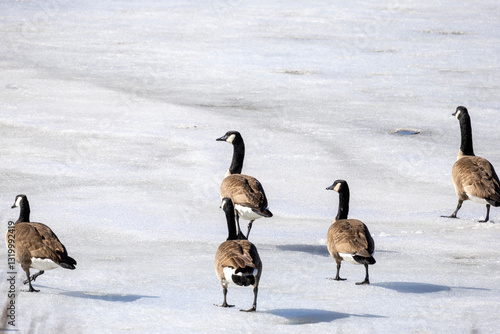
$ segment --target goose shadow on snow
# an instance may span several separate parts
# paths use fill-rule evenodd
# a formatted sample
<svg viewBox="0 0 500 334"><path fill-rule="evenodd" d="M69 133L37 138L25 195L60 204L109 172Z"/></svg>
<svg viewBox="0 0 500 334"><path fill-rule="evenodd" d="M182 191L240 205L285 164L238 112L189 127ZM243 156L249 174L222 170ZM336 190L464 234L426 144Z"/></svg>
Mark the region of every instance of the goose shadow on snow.
<svg viewBox="0 0 500 334"><path fill-rule="evenodd" d="M346 318L353 316L357 317L378 318L384 318L383 316L371 315L359 315L336 312L324 310L316 309L300 309L302 308L295 309L289 308L291 309L280 309L270 310L265 313L271 314L287 319L287 324L294 325L311 324L315 323L330 322L341 319Z"/></svg>

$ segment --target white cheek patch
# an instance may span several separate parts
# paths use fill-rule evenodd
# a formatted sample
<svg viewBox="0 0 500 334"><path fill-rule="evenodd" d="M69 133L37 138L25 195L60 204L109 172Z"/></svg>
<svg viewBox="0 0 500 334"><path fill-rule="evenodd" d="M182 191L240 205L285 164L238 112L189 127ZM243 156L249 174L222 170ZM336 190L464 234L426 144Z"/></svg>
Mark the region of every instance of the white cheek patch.
<svg viewBox="0 0 500 334"><path fill-rule="evenodd" d="M15 207L19 207L20 205L20 203L22 199L22 197L18 197L17 196L16 201L14 205Z"/></svg>
<svg viewBox="0 0 500 334"><path fill-rule="evenodd" d="M455 115L457 119L458 119L461 112L460 110L457 110Z"/></svg>
<svg viewBox="0 0 500 334"><path fill-rule="evenodd" d="M231 200L223 200L222 199L220 208L224 210L227 204L228 206L230 201Z"/></svg>
<svg viewBox="0 0 500 334"><path fill-rule="evenodd" d="M235 134L231 134L226 140L226 142L231 143L232 143L235 138Z"/></svg>
<svg viewBox="0 0 500 334"><path fill-rule="evenodd" d="M31 258L32 263L30 267L40 270L49 270L54 269L60 267L58 264L49 259Z"/></svg>
<svg viewBox="0 0 500 334"><path fill-rule="evenodd" d="M339 192L341 184L342 183L338 183L334 188L333 190L337 192Z"/></svg>

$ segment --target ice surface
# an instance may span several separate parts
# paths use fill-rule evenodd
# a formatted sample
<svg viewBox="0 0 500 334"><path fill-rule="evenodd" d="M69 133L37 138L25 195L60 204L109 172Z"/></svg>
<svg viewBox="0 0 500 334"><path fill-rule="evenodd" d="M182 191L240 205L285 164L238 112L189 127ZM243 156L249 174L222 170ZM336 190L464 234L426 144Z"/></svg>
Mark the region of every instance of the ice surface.
<svg viewBox="0 0 500 334"><path fill-rule="evenodd" d="M453 212L457 201L450 177L460 140L458 121L451 115L459 104L467 107L471 113L475 151L499 168L500 32L497 1L294 1L76 1L57 0L48 2L10 1L0 2L0 130L2 134L0 216L3 223L16 219L19 211L10 209L17 194L26 193L32 206L32 220L49 224L78 262L76 271L58 269L47 272L34 283L39 294L18 291L16 323L20 332L103 333L218 333L222 332L297 333L490 333L498 331L500 316L499 210L492 207L489 224L477 222L487 214L484 206L466 202L455 220L439 217ZM240 130L247 146L243 172L258 178L265 188L274 217L256 220L251 235L264 263L256 314L238 312L252 305L252 288L230 288L227 301L237 307L225 310L212 305L222 303L222 290L213 269L214 252L227 235L218 189L231 160L232 146L214 140L229 130ZM338 195L324 189L341 177L351 185L351 217L366 222L376 242L376 265L370 267L371 286L355 286L364 276L364 267L344 263L340 272L347 282L326 280L335 275L335 263L326 250L326 233L337 211ZM393 133L401 128L419 131L417 135L403 136ZM0 271L6 274L6 252L2 252ZM23 272L18 265L17 288L22 289Z"/></svg>

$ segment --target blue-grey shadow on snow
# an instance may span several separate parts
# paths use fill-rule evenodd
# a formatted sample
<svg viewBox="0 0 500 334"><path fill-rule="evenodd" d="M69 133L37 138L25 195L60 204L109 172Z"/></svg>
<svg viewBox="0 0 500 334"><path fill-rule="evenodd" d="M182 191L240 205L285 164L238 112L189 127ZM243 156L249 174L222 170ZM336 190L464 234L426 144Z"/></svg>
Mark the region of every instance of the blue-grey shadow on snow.
<svg viewBox="0 0 500 334"><path fill-rule="evenodd" d="M0 328L0 332L20 332L20 330L19 329L5 328Z"/></svg>
<svg viewBox="0 0 500 334"><path fill-rule="evenodd" d="M383 316L369 315L357 315L349 314L317 309L276 309L274 310L270 310L265 313L267 313L282 317L287 319L287 323L291 325L314 324L314 323L331 322L340 319L347 318L351 316L361 317L378 318Z"/></svg>
<svg viewBox="0 0 500 334"><path fill-rule="evenodd" d="M329 257L330 255L326 246L327 245L315 245L295 244L290 244L286 245L279 245L275 247L283 251L287 251L302 252L317 255Z"/></svg>
<svg viewBox="0 0 500 334"><path fill-rule="evenodd" d="M448 286L432 284L427 283L407 282L382 282L380 283L372 283L371 286L377 286L396 291L402 293L412 293L419 294L428 293L432 293L444 291L450 291L452 288Z"/></svg>
<svg viewBox="0 0 500 334"><path fill-rule="evenodd" d="M287 319L289 324L306 324L326 322L330 322L339 319L346 318L350 316L349 314L316 309L276 309L267 311L267 313L282 317Z"/></svg>
<svg viewBox="0 0 500 334"><path fill-rule="evenodd" d="M160 298L157 296L138 295L132 294L123 294L101 293L97 292L77 291L66 291L59 294L71 297L91 299L107 301L112 302L133 302L140 299L145 298Z"/></svg>

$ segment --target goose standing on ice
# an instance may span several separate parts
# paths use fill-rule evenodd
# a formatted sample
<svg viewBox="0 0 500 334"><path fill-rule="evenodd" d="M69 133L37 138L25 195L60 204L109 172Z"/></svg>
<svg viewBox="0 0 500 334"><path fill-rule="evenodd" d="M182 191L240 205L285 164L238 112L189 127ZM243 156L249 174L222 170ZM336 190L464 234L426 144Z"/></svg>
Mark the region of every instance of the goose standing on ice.
<svg viewBox="0 0 500 334"><path fill-rule="evenodd" d="M245 312L256 311L257 298L259 281L262 271L262 264L257 249L252 243L247 240L242 240L238 239L235 223L235 212L233 204L230 198L223 198L222 203L222 207L225 212L228 230L228 239L218 247L215 258L215 270L222 286L224 299L222 304L216 306L225 307L231 307L235 305L228 305L226 297L228 284L233 283L240 286L253 286L254 296L253 306Z"/></svg>
<svg viewBox="0 0 500 334"><path fill-rule="evenodd" d="M366 225L361 221L354 219L348 219L349 203L350 194L347 182L343 180L337 180L326 190L333 190L339 193L339 203L338 212L334 222L330 227L327 234L327 246L330 254L335 260L337 264L337 270L335 280L345 280L339 276L340 267L343 260L355 264L362 264L365 266L366 274L364 281L357 283L357 285L366 284L370 284L368 270L368 266L377 263L372 255L374 251L375 247L374 241Z"/></svg>
<svg viewBox="0 0 500 334"><path fill-rule="evenodd" d="M54 269L60 267L67 269L75 269L76 262L73 258L69 257L65 247L59 240L53 231L47 225L40 223L30 222L30 207L26 195L18 195L12 208L20 207L20 213L19 218L13 226L7 230L6 242L9 248L9 240L14 240L15 244L15 259L26 273L28 279L23 283L29 285L29 292L37 292L40 290L35 290L31 283L35 281L37 277L43 274L45 270ZM30 277L30 268L38 269L40 271Z"/></svg>
<svg viewBox="0 0 500 334"><path fill-rule="evenodd" d="M255 178L251 176L241 174L245 152L245 146L242 137L238 131L229 131L223 136L215 140L224 141L233 145L233 155L231 164L221 185L220 190L221 199L227 197L232 199L236 212L236 219L238 230L238 237L241 239L248 239L254 220L264 217L272 217L273 215L268 208L268 202L263 188L260 182ZM241 231L239 221L240 217L249 221L246 238Z"/></svg>
<svg viewBox="0 0 500 334"><path fill-rule="evenodd" d="M475 156L473 148L471 122L468 110L462 106L458 106L454 115L459 121L461 133L461 144L456 161L452 168L452 179L458 199L458 204L455 211L449 216L442 217L457 218L457 213L465 200L470 200L477 203L486 205L486 216L484 220L479 220L486 223L489 219L490 207L492 205L496 207L500 206L500 182L493 166L489 161L483 158Z"/></svg>

